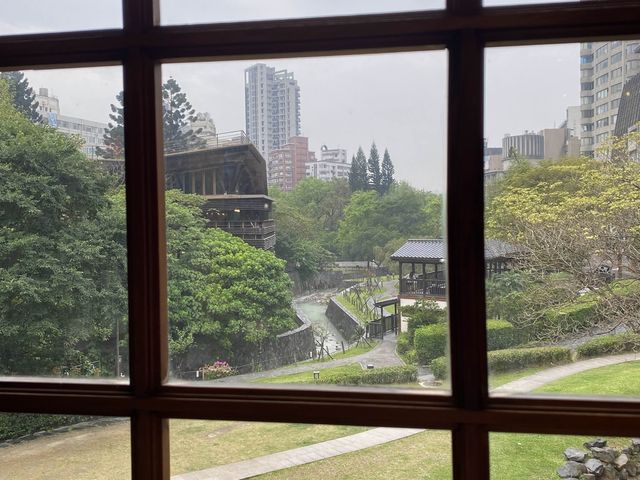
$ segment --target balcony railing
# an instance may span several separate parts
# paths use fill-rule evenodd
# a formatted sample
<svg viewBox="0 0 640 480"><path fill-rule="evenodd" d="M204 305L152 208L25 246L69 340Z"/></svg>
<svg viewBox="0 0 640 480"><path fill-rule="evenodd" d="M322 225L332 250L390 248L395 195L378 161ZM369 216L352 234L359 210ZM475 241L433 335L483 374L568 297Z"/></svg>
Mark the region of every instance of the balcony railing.
<svg viewBox="0 0 640 480"><path fill-rule="evenodd" d="M400 284L400 294L404 295L432 297L446 297L446 280L438 279L416 279L402 278Z"/></svg>
<svg viewBox="0 0 640 480"><path fill-rule="evenodd" d="M252 221L246 220L248 221L213 221L210 223L211 227L222 229L232 234L240 236L245 235L266 235L275 233L275 224L274 220L256 220Z"/></svg>

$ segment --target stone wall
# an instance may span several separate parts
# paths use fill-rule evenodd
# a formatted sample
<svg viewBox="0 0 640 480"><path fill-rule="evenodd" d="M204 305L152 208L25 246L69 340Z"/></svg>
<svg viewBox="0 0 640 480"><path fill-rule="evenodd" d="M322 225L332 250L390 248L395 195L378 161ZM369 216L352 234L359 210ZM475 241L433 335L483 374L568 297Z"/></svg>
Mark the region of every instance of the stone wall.
<svg viewBox="0 0 640 480"><path fill-rule="evenodd" d="M345 285L343 273L338 271L324 271L318 272L303 281L297 271L287 272L293 283L293 291L295 296L311 292L332 289L344 288Z"/></svg>
<svg viewBox="0 0 640 480"><path fill-rule="evenodd" d="M584 449L572 448L567 448L564 453L566 461L563 465L557 468L556 472L560 478L571 480L640 480L640 439L632 439L630 446L621 450L609 447L606 440L598 438L584 444Z"/></svg>
<svg viewBox="0 0 640 480"><path fill-rule="evenodd" d="M350 340L357 336L359 336L363 330L363 328L358 319L333 299L331 299L327 307L325 314L327 317L335 327L346 340Z"/></svg>

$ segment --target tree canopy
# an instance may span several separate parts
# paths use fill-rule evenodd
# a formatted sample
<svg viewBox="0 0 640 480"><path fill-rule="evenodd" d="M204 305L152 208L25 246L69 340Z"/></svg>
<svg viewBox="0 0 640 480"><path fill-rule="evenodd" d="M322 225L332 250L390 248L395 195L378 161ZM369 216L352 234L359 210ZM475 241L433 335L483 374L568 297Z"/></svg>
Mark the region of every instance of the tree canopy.
<svg viewBox="0 0 640 480"><path fill-rule="evenodd" d="M36 100L36 95L29 83L23 72L18 71L0 72L0 78L6 82L8 87L8 92L10 100L16 110L24 115L32 122L37 123L42 122L42 117L38 111L39 104Z"/></svg>
<svg viewBox="0 0 640 480"><path fill-rule="evenodd" d="M164 149L166 153L171 153L183 151L204 145L204 141L196 136L200 131L194 131L189 128L191 122L196 121L196 113L180 86L175 79L170 78L162 85L163 111L163 125Z"/></svg>
<svg viewBox="0 0 640 480"><path fill-rule="evenodd" d="M111 113L109 115L110 121L104 135L105 148L97 147L96 152L98 157L106 159L124 159L124 93L122 90L116 97L117 104L110 104Z"/></svg>

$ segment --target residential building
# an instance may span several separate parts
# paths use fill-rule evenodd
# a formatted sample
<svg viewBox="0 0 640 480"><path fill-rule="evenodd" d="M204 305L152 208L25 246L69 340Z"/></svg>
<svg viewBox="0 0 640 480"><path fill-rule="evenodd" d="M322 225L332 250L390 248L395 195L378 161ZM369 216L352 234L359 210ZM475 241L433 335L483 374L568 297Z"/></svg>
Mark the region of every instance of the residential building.
<svg viewBox="0 0 640 480"><path fill-rule="evenodd" d="M97 158L96 151L96 147L104 147L104 135L108 127L108 124L60 114L59 98L49 94L48 88L40 88L36 98L38 105L38 111L41 115L45 123L66 135L75 135L81 137L84 142L82 150L89 158Z"/></svg>
<svg viewBox="0 0 640 480"><path fill-rule="evenodd" d="M300 89L293 73L286 70L277 71L272 67L260 63L245 69L245 101L246 133L265 159L269 159L272 150L276 150L284 146L290 138L301 135L300 106Z"/></svg>
<svg viewBox="0 0 640 480"><path fill-rule="evenodd" d="M300 136L290 137L289 141L280 148L272 150L269 158L267 171L268 173L269 185L278 187L284 191L289 191L293 189L297 183L306 176L306 165L311 162L315 162L315 153L308 150L308 138Z"/></svg>
<svg viewBox="0 0 640 480"><path fill-rule="evenodd" d="M567 156L580 156L580 139L572 134L576 127L575 121L571 116L571 110L567 110L568 117L559 128L546 128L537 133L526 131L521 135L514 135L506 134L502 143L502 171L508 170L514 159L519 158L533 161L558 159ZM574 127L569 127L571 121ZM485 158L485 171L487 166Z"/></svg>
<svg viewBox="0 0 640 480"><path fill-rule="evenodd" d="M319 180L328 181L334 178L348 178L351 165L347 160L347 150L338 148L334 149L330 149L324 144L320 150L320 158L316 161L311 161L306 164L306 176L321 179Z"/></svg>
<svg viewBox="0 0 640 480"><path fill-rule="evenodd" d="M623 40L599 42L585 42L580 45L581 110L582 124L581 139L581 154L593 156L596 148L606 140L614 132L621 96L625 82L636 74L640 72L640 40Z"/></svg>
<svg viewBox="0 0 640 480"><path fill-rule="evenodd" d="M492 183L499 179L504 174L503 163L502 148L498 147L487 147L487 143L485 139L484 154L484 175L485 185Z"/></svg>
<svg viewBox="0 0 640 480"><path fill-rule="evenodd" d="M183 132L191 131L199 138L205 141L205 146L217 146L219 139L216 130L215 123L208 112L198 112L196 115L194 120L187 123L182 129Z"/></svg>
<svg viewBox="0 0 640 480"><path fill-rule="evenodd" d="M515 158L525 158L531 160L540 160L544 158L544 138L542 133L537 133L526 131L520 135L515 135L505 134L502 142L503 170L507 171Z"/></svg>

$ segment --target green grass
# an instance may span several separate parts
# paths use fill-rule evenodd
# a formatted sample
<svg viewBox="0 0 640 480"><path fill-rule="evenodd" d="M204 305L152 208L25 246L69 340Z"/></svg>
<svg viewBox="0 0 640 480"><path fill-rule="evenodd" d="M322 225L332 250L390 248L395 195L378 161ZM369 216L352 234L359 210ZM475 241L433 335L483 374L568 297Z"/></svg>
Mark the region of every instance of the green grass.
<svg viewBox="0 0 640 480"><path fill-rule="evenodd" d="M346 349L344 353L341 350L335 353L331 353L331 358L325 355L323 359L318 359L301 362L300 364L322 363L333 360L338 360L342 359L349 358L369 352L378 345L379 341L368 339L370 346L363 342L356 346Z"/></svg>
<svg viewBox="0 0 640 480"><path fill-rule="evenodd" d="M525 369L510 372L490 373L489 380L489 385L490 389L496 388L512 381L514 381L527 376L532 375L546 369L551 368L548 366L540 366L536 367L532 367Z"/></svg>
<svg viewBox="0 0 640 480"><path fill-rule="evenodd" d="M640 362L633 361L590 370L561 379L543 386L535 391L541 393L555 393L585 395L602 395L635 396L640 395Z"/></svg>
<svg viewBox="0 0 640 480"><path fill-rule="evenodd" d="M255 380L255 383L279 384L311 384L315 383L313 377L313 371L270 377L266 377ZM347 373L357 373L362 371L362 368L358 363L348 365L323 369L319 368L321 378L324 379Z"/></svg>

